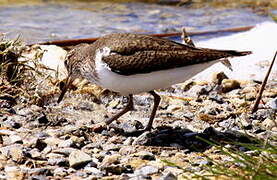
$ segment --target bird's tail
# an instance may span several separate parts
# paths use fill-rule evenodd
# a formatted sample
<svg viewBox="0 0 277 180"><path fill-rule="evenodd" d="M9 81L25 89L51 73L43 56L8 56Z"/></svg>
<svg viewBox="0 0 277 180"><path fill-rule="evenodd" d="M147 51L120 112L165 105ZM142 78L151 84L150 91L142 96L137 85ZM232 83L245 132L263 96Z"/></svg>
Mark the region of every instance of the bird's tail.
<svg viewBox="0 0 277 180"><path fill-rule="evenodd" d="M245 56L253 53L250 51L242 51L228 50L219 50L217 51L223 52L230 55L231 56Z"/></svg>

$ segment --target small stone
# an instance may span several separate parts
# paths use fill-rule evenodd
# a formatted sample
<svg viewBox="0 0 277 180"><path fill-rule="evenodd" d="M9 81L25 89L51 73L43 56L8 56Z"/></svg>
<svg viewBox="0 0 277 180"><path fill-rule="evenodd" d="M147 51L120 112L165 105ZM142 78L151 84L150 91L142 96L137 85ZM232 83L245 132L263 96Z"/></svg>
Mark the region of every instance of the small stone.
<svg viewBox="0 0 277 180"><path fill-rule="evenodd" d="M68 147L66 148L62 148L54 150L53 149L53 153L61 154L62 155L69 156L70 153L76 150L75 148Z"/></svg>
<svg viewBox="0 0 277 180"><path fill-rule="evenodd" d="M255 93L248 93L245 95L245 99L248 101L252 101L256 99L257 94Z"/></svg>
<svg viewBox="0 0 277 180"><path fill-rule="evenodd" d="M107 172L105 173L110 173L114 174L119 175L123 173L132 173L133 171L131 167L132 166L127 165L127 166L120 164L114 165L114 164L109 166L103 167L101 168Z"/></svg>
<svg viewBox="0 0 277 180"><path fill-rule="evenodd" d="M61 141L58 145L59 148L64 148L73 147L74 143L72 139L66 139L68 140Z"/></svg>
<svg viewBox="0 0 277 180"><path fill-rule="evenodd" d="M224 102L223 97L215 92L212 92L211 94L210 92L209 99L214 101L220 104L223 104Z"/></svg>
<svg viewBox="0 0 277 180"><path fill-rule="evenodd" d="M19 123L18 123L22 118L23 117L16 115L12 115L14 116L10 116L8 119L8 120L5 121L4 124L5 127L9 127L17 129L21 127L22 125Z"/></svg>
<svg viewBox="0 0 277 180"><path fill-rule="evenodd" d="M21 137L17 135L10 135L9 137L11 145L12 144L17 143L22 144L23 142Z"/></svg>
<svg viewBox="0 0 277 180"><path fill-rule="evenodd" d="M24 175L23 177L23 173L22 173L20 168L15 166L6 166L4 170L6 173L7 180L8 179L23 179Z"/></svg>
<svg viewBox="0 0 277 180"><path fill-rule="evenodd" d="M181 88L184 90L182 91L187 91L195 85L196 85L196 82L189 80L185 82L181 85Z"/></svg>
<svg viewBox="0 0 277 180"><path fill-rule="evenodd" d="M165 167L164 173L171 173L176 176L177 176L183 173L184 171L183 170L176 167Z"/></svg>
<svg viewBox="0 0 277 180"><path fill-rule="evenodd" d="M135 171L134 173L137 175L141 175L145 176L150 175L157 173L158 173L159 170L158 167L152 166L145 166L136 170Z"/></svg>
<svg viewBox="0 0 277 180"><path fill-rule="evenodd" d="M54 165L62 166L63 167L67 167L69 164L68 160L63 157L59 157L61 158L49 158L48 160L48 164L53 166Z"/></svg>
<svg viewBox="0 0 277 180"><path fill-rule="evenodd" d="M123 145L131 145L134 139L133 137L128 137L123 143Z"/></svg>
<svg viewBox="0 0 277 180"><path fill-rule="evenodd" d="M127 120L129 121L125 121L119 125L122 127L119 127L125 131L123 132L133 132L135 131L143 128L143 125L140 121L136 120Z"/></svg>
<svg viewBox="0 0 277 180"><path fill-rule="evenodd" d="M139 152L135 154L135 155L139 157L143 160L155 160L155 155L154 157L153 153L146 151L139 151Z"/></svg>
<svg viewBox="0 0 277 180"><path fill-rule="evenodd" d="M269 118L266 118L261 124L261 126L267 130L271 130L275 125L276 127L277 121L277 120L273 120Z"/></svg>
<svg viewBox="0 0 277 180"><path fill-rule="evenodd" d="M151 133L147 131L145 132L139 136L140 137L135 138L132 144L133 145L143 145L147 143L149 138L151 135Z"/></svg>
<svg viewBox="0 0 277 180"><path fill-rule="evenodd" d="M13 146L9 149L8 154L11 158L14 161L18 163L23 163L26 159L25 155L23 151L22 146Z"/></svg>
<svg viewBox="0 0 277 180"><path fill-rule="evenodd" d="M38 123L41 124L45 124L49 123L48 119L46 115L43 115L38 118L37 119Z"/></svg>
<svg viewBox="0 0 277 180"><path fill-rule="evenodd" d="M112 154L114 155L109 155L105 156L100 166L102 167L106 167L112 164L120 163L119 162L119 158L122 156L119 154Z"/></svg>
<svg viewBox="0 0 277 180"><path fill-rule="evenodd" d="M50 174L50 170L46 168L33 168L29 170L29 174L32 176L42 175L46 175Z"/></svg>
<svg viewBox="0 0 277 180"><path fill-rule="evenodd" d="M277 110L277 97L275 97L275 98L269 101L266 105L270 108L274 110Z"/></svg>
<svg viewBox="0 0 277 180"><path fill-rule="evenodd" d="M213 73L212 76L212 82L215 84L220 85L224 79L229 79L225 73L223 72L216 72L218 73Z"/></svg>
<svg viewBox="0 0 277 180"><path fill-rule="evenodd" d="M0 129L0 136L11 135L15 135L16 133L17 132L5 129Z"/></svg>
<svg viewBox="0 0 277 180"><path fill-rule="evenodd" d="M69 156L69 163L70 167L77 168L78 168L87 164L92 161L92 160L91 156L84 152L79 150L74 150L76 151L71 152Z"/></svg>
<svg viewBox="0 0 277 180"><path fill-rule="evenodd" d="M222 82L222 92L226 93L227 92L231 91L235 89L239 89L240 87L240 83L236 80L228 79L224 79Z"/></svg>
<svg viewBox="0 0 277 180"><path fill-rule="evenodd" d="M55 168L53 173L54 173L55 178L57 176L63 177L67 175L68 173L66 169L61 167L57 167L59 168Z"/></svg>
<svg viewBox="0 0 277 180"><path fill-rule="evenodd" d="M123 155L128 155L133 153L137 150L132 146L125 146L121 147L121 149L119 151L120 154Z"/></svg>
<svg viewBox="0 0 277 180"><path fill-rule="evenodd" d="M98 177L101 177L105 174L103 172L98 169L94 167L86 167L85 166L84 171L90 174L94 175Z"/></svg>
<svg viewBox="0 0 277 180"><path fill-rule="evenodd" d="M159 180L177 180L177 178L173 173L169 172L167 172L167 173L158 179Z"/></svg>
<svg viewBox="0 0 277 180"><path fill-rule="evenodd" d="M41 154L38 150L38 149L35 148L30 151L29 152L29 153L33 159L37 159L41 158Z"/></svg>

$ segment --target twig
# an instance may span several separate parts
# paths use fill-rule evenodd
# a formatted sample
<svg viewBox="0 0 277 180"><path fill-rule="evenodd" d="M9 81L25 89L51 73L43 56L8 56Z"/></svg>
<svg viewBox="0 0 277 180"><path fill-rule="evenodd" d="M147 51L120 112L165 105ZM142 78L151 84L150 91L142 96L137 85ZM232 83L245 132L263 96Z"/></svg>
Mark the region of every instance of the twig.
<svg viewBox="0 0 277 180"><path fill-rule="evenodd" d="M77 45L81 43L92 43L98 39L99 38L87 38L83 39L78 39L64 40L50 41L41 43L37 43L37 44L44 45L51 45L66 46L72 46ZM249 30L253 28L255 26L246 26L244 27L240 27L223 29L219 30L204 31L196 32L188 32L188 35L192 36L199 35L203 35L220 33L227 32L240 32ZM155 34L151 34L152 36L159 37L165 37L180 36L183 34L179 32L175 32L177 33L169 33ZM33 44L28 44L31 45L35 45Z"/></svg>
<svg viewBox="0 0 277 180"><path fill-rule="evenodd" d="M261 99L262 95L263 92L269 76L275 60L277 55L277 51L276 51L270 66L269 67L269 68L265 77L260 88L258 95L256 98L255 104L254 105L252 109L252 113L256 112L258 110L258 106Z"/></svg>

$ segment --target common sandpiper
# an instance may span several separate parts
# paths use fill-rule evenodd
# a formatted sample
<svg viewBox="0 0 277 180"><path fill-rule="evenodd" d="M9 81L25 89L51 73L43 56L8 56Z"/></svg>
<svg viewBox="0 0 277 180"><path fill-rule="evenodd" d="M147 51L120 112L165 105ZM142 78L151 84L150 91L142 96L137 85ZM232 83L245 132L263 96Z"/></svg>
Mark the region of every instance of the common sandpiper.
<svg viewBox="0 0 277 180"><path fill-rule="evenodd" d="M252 53L248 51L221 50L204 48L198 48L190 44L183 44L167 39L154 37L147 35L127 33L117 33L104 36L100 38L92 44L81 44L69 51L64 62L68 72L66 83L58 100L61 101L69 86L74 80L79 77L87 79L90 82L128 97L128 103L126 107L117 114L105 122L109 124L127 112L133 109L133 95L148 91L154 98L154 105L147 125L144 130L151 130L154 118L161 99L160 97L154 90L168 87L174 84L180 83L185 81L212 65L225 58L239 56L244 56Z"/></svg>

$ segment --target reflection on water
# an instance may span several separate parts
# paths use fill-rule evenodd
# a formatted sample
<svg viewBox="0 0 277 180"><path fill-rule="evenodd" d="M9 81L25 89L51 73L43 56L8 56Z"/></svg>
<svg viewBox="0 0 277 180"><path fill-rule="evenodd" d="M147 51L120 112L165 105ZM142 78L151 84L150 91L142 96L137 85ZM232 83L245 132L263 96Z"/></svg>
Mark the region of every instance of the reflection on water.
<svg viewBox="0 0 277 180"><path fill-rule="evenodd" d="M19 34L28 42L39 42L48 40L78 38L94 37L113 32L127 32L150 33L162 33L179 31L183 26L188 27L188 30L211 30L218 29L241 26L253 25L271 19L265 16L260 16L247 9L214 9L210 8L192 9L188 9L185 7L165 6L153 4L133 3L116 4L116 3L96 3L85 3L63 4L52 3L25 5L9 6L0 7L0 32L6 32L8 37L14 37Z"/></svg>

